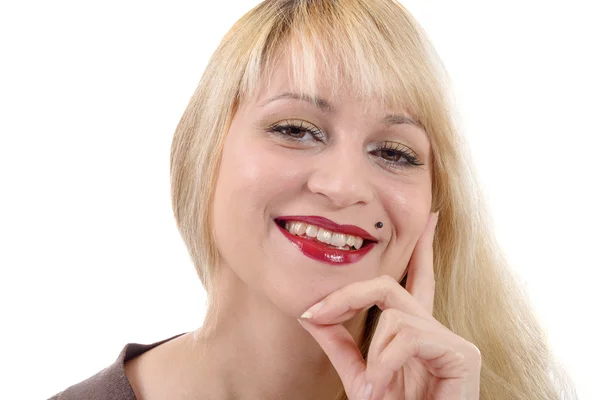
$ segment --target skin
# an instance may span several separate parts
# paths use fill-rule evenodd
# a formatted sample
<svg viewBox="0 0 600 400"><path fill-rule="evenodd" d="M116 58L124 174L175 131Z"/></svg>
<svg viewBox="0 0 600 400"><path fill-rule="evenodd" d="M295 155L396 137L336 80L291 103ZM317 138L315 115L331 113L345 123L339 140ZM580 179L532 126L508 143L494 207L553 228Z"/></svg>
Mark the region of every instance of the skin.
<svg viewBox="0 0 600 400"><path fill-rule="evenodd" d="M380 122L385 115L402 111L384 109L377 102L357 100L350 89L343 90L333 101L329 86L320 84L318 96L330 102L331 110L322 110L301 99L285 98L267 102L282 93L300 93L289 84L287 68L283 64L271 80L264 83L254 97L243 100L233 119L224 146L215 195L213 218L221 261L217 269L217 286L223 295L207 315L205 326L150 350L126 364L126 372L138 399L174 398L255 399L334 399L339 390L345 390L351 400L362 399L365 384L371 384L373 399L425 398L478 399L480 356L476 347L447 329L432 317L434 291L432 243L437 215L431 212L431 150L427 134L417 126L406 124L387 125ZM336 267L308 258L281 234L272 219L281 215L321 215L341 224L354 224L366 230L379 241L373 250L357 263ZM388 141L410 148L424 166L391 168L371 146ZM294 121L326 134L322 143L306 134L301 142L287 140L266 131L272 124L285 120ZM367 310L375 304L384 310L372 344L368 363L363 360L356 343L360 341ZM325 306L310 319L297 320L310 307L323 300ZM407 289L397 284L408 268ZM383 229L374 228L376 221L383 221Z"/></svg>

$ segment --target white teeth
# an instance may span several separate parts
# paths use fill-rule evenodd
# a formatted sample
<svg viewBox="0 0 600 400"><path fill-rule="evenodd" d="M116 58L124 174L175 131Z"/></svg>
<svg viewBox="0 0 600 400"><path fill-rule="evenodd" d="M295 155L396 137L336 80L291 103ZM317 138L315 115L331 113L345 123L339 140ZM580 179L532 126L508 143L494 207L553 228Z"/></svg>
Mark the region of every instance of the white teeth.
<svg viewBox="0 0 600 400"><path fill-rule="evenodd" d="M285 229L289 232L293 234L295 234L296 230L296 223L294 222L285 222Z"/></svg>
<svg viewBox="0 0 600 400"><path fill-rule="evenodd" d="M301 222L293 222L285 221L285 229L291 233L298 236L306 235L307 237L316 238L318 241L335 246L341 249L348 249L353 246L356 250L360 249L364 241L362 237L348 235L330 231L319 227Z"/></svg>
<svg viewBox="0 0 600 400"><path fill-rule="evenodd" d="M308 225L305 232L306 236L311 237L316 237L319 229L315 226L311 225Z"/></svg>
<svg viewBox="0 0 600 400"><path fill-rule="evenodd" d="M327 244L330 244L331 242L332 232L329 231L322 228L320 228L318 232L317 237L318 240Z"/></svg>
<svg viewBox="0 0 600 400"><path fill-rule="evenodd" d="M363 238L359 237L355 237L354 247L358 249L360 249L363 243Z"/></svg>
<svg viewBox="0 0 600 400"><path fill-rule="evenodd" d="M290 233L297 234L297 223L292 222L290 225L289 230Z"/></svg>
<svg viewBox="0 0 600 400"><path fill-rule="evenodd" d="M298 222L286 222L286 230L287 230L291 233L299 236L304 234L306 230L307 225L306 223Z"/></svg>
<svg viewBox="0 0 600 400"><path fill-rule="evenodd" d="M347 235L346 245L347 244L349 246L353 246L355 242L356 237L355 236Z"/></svg>
<svg viewBox="0 0 600 400"><path fill-rule="evenodd" d="M305 223L298 223L297 232L296 234L298 235L302 235L305 234L307 228L307 224Z"/></svg>
<svg viewBox="0 0 600 400"><path fill-rule="evenodd" d="M330 244L336 246L341 247L345 245L346 243L346 235L339 233L333 233Z"/></svg>

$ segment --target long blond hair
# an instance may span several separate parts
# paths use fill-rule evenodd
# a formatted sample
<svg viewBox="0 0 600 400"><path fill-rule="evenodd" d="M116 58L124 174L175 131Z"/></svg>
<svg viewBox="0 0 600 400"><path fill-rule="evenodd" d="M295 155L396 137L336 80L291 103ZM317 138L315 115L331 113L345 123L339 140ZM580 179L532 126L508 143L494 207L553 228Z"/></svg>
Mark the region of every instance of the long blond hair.
<svg viewBox="0 0 600 400"><path fill-rule="evenodd" d="M333 85L334 94L338 83L348 84L360 98L379 100L392 109L406 110L421 123L430 138L433 156L432 209L441 211L434 244L434 265L436 285L434 317L454 332L477 346L482 354L481 399L543 399L576 398L570 380L552 355L545 332L538 320L522 283L506 263L493 235L492 226L469 156L468 148L459 134L448 75L429 38L411 14L400 4L392 0L267 0L255 7L234 24L213 55L176 129L171 150L172 204L177 225L210 300L216 295L213 280L218 257L211 217L213 196L224 139L240 101L252 95L262 79L268 79L280 62L289 62L292 69L290 80L306 94L315 95L317 77ZM364 356L368 358L368 348L381 311L376 306L369 310L361 347ZM338 398L348 398L342 392Z"/></svg>

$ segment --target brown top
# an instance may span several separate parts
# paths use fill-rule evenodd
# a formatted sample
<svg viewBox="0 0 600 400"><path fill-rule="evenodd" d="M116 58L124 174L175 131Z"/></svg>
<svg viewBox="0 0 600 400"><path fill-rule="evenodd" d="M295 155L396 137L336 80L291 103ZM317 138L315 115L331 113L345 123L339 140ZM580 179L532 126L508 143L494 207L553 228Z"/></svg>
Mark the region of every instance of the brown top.
<svg viewBox="0 0 600 400"><path fill-rule="evenodd" d="M137 400L130 383L125 374L124 366L126 362L159 345L183 335L183 333L167 339L151 344L128 343L122 350L114 363L87 379L74 385L51 397L47 400L78 400L82 399L91 400Z"/></svg>

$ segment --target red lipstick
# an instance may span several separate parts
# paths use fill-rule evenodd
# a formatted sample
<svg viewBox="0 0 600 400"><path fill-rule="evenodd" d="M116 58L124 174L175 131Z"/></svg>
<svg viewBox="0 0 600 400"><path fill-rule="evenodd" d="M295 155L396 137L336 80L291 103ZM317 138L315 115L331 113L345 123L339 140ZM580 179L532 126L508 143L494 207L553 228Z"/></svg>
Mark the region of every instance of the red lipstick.
<svg viewBox="0 0 600 400"><path fill-rule="evenodd" d="M376 243L372 241L364 245L358 250L341 250L332 248L325 244L314 239L305 238L294 235L290 233L278 223L275 223L285 237L289 240L306 256L316 260L337 266L354 263L361 259L372 250ZM295 217L289 219L296 221L307 221L304 219L298 219ZM348 233L335 229L331 229L341 233ZM371 236L367 234L366 239L370 240ZM323 228L328 229L324 226L320 224ZM276 221L281 219L277 217ZM363 237L363 235L355 235Z"/></svg>
<svg viewBox="0 0 600 400"><path fill-rule="evenodd" d="M377 240L366 231L358 226L352 225L340 225L326 218L319 216L281 216L274 219L277 221L297 221L321 227L327 230L355 236L359 236L370 241L377 242Z"/></svg>

